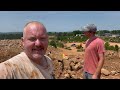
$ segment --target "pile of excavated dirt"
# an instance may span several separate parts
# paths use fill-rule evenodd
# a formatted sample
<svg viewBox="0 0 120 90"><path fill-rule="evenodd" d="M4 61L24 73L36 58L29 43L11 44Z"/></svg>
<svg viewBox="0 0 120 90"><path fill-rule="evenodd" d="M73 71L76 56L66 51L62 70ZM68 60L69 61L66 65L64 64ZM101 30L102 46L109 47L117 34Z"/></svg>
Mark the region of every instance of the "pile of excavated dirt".
<svg viewBox="0 0 120 90"><path fill-rule="evenodd" d="M47 52L46 55L48 55L52 59L54 67L54 72L56 80L57 79L82 79L83 77L83 69L84 57L83 59L84 55L84 51L80 52L79 53L75 47L70 47L71 43L67 44L71 49L72 50L70 50L62 48L55 48L51 46L48 46ZM106 51L105 56L105 61L104 65L102 69L102 75L101 79L120 79L120 53L119 53L112 51ZM19 40L0 40L0 62L2 62L10 58L19 53L23 50L23 48L21 44L21 40L17 39Z"/></svg>

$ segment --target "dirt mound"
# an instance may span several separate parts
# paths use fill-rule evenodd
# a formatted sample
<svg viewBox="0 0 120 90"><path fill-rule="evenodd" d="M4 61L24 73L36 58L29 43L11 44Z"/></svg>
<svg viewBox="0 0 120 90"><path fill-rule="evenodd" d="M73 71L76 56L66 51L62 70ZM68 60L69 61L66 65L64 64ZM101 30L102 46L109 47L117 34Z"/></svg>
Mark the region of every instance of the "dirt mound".
<svg viewBox="0 0 120 90"><path fill-rule="evenodd" d="M73 43L66 44L71 48L70 50L62 48L56 48L49 46L48 47L46 55L48 55L53 60L53 64L55 69L54 72L56 80L57 79L82 79L83 69L83 65L84 61L83 59L84 55L84 51L82 52L78 52L76 48L77 47L73 47L69 46ZM119 53L112 51L106 51L105 56L105 63L103 67L102 76L101 78L104 79L120 79L120 53ZM10 58L19 53L23 50L23 48L21 44L21 40L17 39L18 40L0 40L0 62L2 62ZM76 42L75 44L77 44Z"/></svg>

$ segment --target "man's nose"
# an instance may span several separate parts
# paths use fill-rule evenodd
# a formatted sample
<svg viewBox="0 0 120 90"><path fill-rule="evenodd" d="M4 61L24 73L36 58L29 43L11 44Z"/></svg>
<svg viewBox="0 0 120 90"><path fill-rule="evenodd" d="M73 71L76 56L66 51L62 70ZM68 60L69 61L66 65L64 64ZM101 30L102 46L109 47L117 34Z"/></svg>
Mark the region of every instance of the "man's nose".
<svg viewBox="0 0 120 90"><path fill-rule="evenodd" d="M41 44L41 42L38 38L35 42L36 47L37 46L40 46Z"/></svg>

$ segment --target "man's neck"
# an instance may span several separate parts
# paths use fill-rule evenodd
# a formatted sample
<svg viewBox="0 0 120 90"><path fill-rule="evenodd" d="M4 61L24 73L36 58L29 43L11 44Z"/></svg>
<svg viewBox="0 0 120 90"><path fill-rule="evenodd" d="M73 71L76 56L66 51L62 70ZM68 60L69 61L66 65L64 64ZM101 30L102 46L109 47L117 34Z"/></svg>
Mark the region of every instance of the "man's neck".
<svg viewBox="0 0 120 90"><path fill-rule="evenodd" d="M91 39L96 38L96 36L94 35L92 35L88 38Z"/></svg>

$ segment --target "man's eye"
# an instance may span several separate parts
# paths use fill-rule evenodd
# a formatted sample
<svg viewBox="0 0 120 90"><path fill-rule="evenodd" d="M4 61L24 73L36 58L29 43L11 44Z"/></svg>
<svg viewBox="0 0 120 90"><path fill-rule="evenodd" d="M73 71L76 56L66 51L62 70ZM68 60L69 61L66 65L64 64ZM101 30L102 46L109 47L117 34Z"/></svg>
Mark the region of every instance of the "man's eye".
<svg viewBox="0 0 120 90"><path fill-rule="evenodd" d="M46 40L46 38L42 38L39 40Z"/></svg>
<svg viewBox="0 0 120 90"><path fill-rule="evenodd" d="M37 40L35 39L37 38L31 38L28 40L33 41Z"/></svg>

